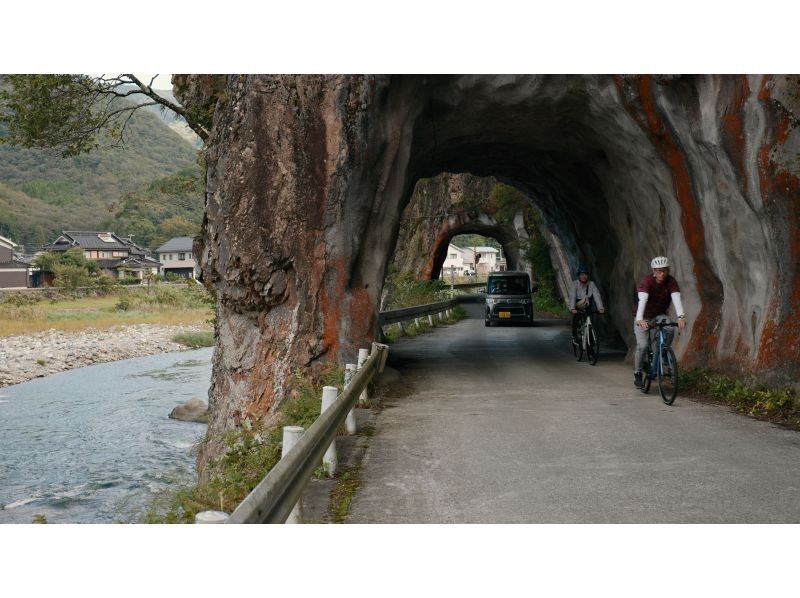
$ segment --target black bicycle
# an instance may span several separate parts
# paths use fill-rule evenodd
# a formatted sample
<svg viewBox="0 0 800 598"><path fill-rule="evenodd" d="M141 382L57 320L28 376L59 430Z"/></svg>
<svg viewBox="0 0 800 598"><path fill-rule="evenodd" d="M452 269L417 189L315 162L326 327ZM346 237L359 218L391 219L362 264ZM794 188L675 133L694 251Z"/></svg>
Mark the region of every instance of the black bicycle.
<svg viewBox="0 0 800 598"><path fill-rule="evenodd" d="M591 312L587 311L581 313L581 318L579 321L577 331L577 341L573 339L572 342L573 351L576 361L581 361L585 351L589 365L595 365L599 356L599 343L596 331L591 318Z"/></svg>
<svg viewBox="0 0 800 598"><path fill-rule="evenodd" d="M678 388L678 369L676 357L671 347L666 345L666 338L665 328L679 326L676 322L661 321L653 320L648 321L648 347L645 355L641 393L648 393L653 379L657 378L659 389L663 402L668 405L672 405L676 397ZM651 333L655 328L657 331L654 340ZM655 351L652 350L655 343Z"/></svg>

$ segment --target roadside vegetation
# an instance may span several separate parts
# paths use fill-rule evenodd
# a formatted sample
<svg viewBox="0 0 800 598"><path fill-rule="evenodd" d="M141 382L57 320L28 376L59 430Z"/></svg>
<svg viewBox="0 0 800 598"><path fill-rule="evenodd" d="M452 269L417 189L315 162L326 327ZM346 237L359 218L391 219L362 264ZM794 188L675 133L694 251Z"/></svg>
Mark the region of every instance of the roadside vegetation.
<svg viewBox="0 0 800 598"><path fill-rule="evenodd" d="M198 332L186 332L177 334L172 337L172 341L186 346L190 348L197 348L214 346L214 335L213 331L200 331Z"/></svg>
<svg viewBox="0 0 800 598"><path fill-rule="evenodd" d="M0 293L0 337L31 334L48 330L77 331L90 328L105 329L115 326L137 324L183 325L208 323L213 316L214 299L202 285L180 286L154 285L150 287L120 287L115 285L109 290L91 289L48 291L29 293Z"/></svg>
<svg viewBox="0 0 800 598"><path fill-rule="evenodd" d="M328 385L343 388L344 374L340 368L332 367L322 374L318 383L312 384L297 371L293 377L290 397L279 406L274 420L270 425L245 420L241 427L225 434L224 439L226 450L224 455L209 465L211 472L208 483L167 491L156 499L144 518L146 523L193 523L196 513L206 510L219 510L231 513L274 466L280 460L282 447L282 428L293 424L307 429L320 415L322 387Z"/></svg>
<svg viewBox="0 0 800 598"><path fill-rule="evenodd" d="M539 234L530 240L525 248L525 254L536 275L537 290L533 295L534 313L545 314L565 318L569 316L564 299L560 295L556 281L556 274L551 261L548 247Z"/></svg>
<svg viewBox="0 0 800 598"><path fill-rule="evenodd" d="M738 378L725 374L699 369L680 372L679 386L682 391L701 399L705 399L727 404L739 412L757 418L800 430L800 399L795 388L791 386L768 386L753 378Z"/></svg>
<svg viewBox="0 0 800 598"><path fill-rule="evenodd" d="M386 299L384 309L387 310L433 303L446 300L450 298L448 283L442 280L418 280L415 273L410 271L399 272L395 271L388 275L385 284Z"/></svg>
<svg viewBox="0 0 800 598"><path fill-rule="evenodd" d="M450 309L450 317L443 313L441 321L437 315L433 315L434 324L433 328L430 324L427 316L423 316L419 318L419 325L413 320L407 322L391 324L384 327L384 341L390 344L397 341L401 336L413 337L433 330L438 325L452 324L466 317L466 311L461 307L457 305Z"/></svg>

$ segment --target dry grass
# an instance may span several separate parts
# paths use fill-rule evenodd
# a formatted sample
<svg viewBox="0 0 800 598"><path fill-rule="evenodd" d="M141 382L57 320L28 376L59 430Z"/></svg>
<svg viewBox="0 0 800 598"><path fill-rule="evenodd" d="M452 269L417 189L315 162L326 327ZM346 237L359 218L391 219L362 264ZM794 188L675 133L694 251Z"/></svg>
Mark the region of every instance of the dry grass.
<svg viewBox="0 0 800 598"><path fill-rule="evenodd" d="M119 300L118 295L117 296L91 297L54 302L44 301L33 305L17 306L4 304L0 306L0 337L32 334L52 329L64 331L78 331L90 328L99 329L107 329L115 326L139 324L179 325L200 324L207 322L213 315L212 308L184 308L161 305L150 306L146 309L122 311L115 308Z"/></svg>

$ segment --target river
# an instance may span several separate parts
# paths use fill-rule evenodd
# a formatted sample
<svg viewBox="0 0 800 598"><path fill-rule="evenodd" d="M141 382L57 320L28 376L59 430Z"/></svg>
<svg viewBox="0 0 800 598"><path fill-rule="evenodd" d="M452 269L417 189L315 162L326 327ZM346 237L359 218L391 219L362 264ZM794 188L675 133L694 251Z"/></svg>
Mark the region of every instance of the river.
<svg viewBox="0 0 800 598"><path fill-rule="evenodd" d="M173 407L193 397L206 400L210 381L212 348L161 354L80 368L0 389L0 523L31 523L35 515L44 515L50 523L131 523L141 521L155 497L167 489L192 482L195 471L195 457L192 449L205 433L205 424L181 422L166 417Z"/></svg>

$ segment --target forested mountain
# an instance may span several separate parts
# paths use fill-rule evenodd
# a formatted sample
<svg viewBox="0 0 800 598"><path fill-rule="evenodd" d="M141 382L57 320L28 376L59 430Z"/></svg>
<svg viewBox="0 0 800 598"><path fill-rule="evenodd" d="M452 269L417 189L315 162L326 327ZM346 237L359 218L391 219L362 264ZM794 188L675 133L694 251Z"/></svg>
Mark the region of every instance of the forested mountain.
<svg viewBox="0 0 800 598"><path fill-rule="evenodd" d="M111 206L113 215L102 228L129 236L133 234L133 240L140 245L154 250L171 238L177 236L195 237L200 231L204 205L204 189L200 167L195 164L167 177L163 177L136 191L125 195L118 205Z"/></svg>
<svg viewBox="0 0 800 598"><path fill-rule="evenodd" d="M61 230L85 230L102 228L117 220L127 204L126 195L146 196L151 186L159 198L152 206L168 200L153 181L184 171L177 179L199 178L199 169L196 165L196 149L155 114L144 110L135 111L128 126L124 146L100 148L91 153L65 159L52 150L30 149L0 143L0 233L31 250L38 248L42 243L52 241ZM171 209L164 207L153 212L153 238L158 235L159 219L183 214L183 208ZM131 223L148 217L146 211L136 210L139 217L123 221ZM202 211L202 191L194 200ZM119 234L127 234L126 230L114 230ZM137 242L145 243L140 237L136 237Z"/></svg>

